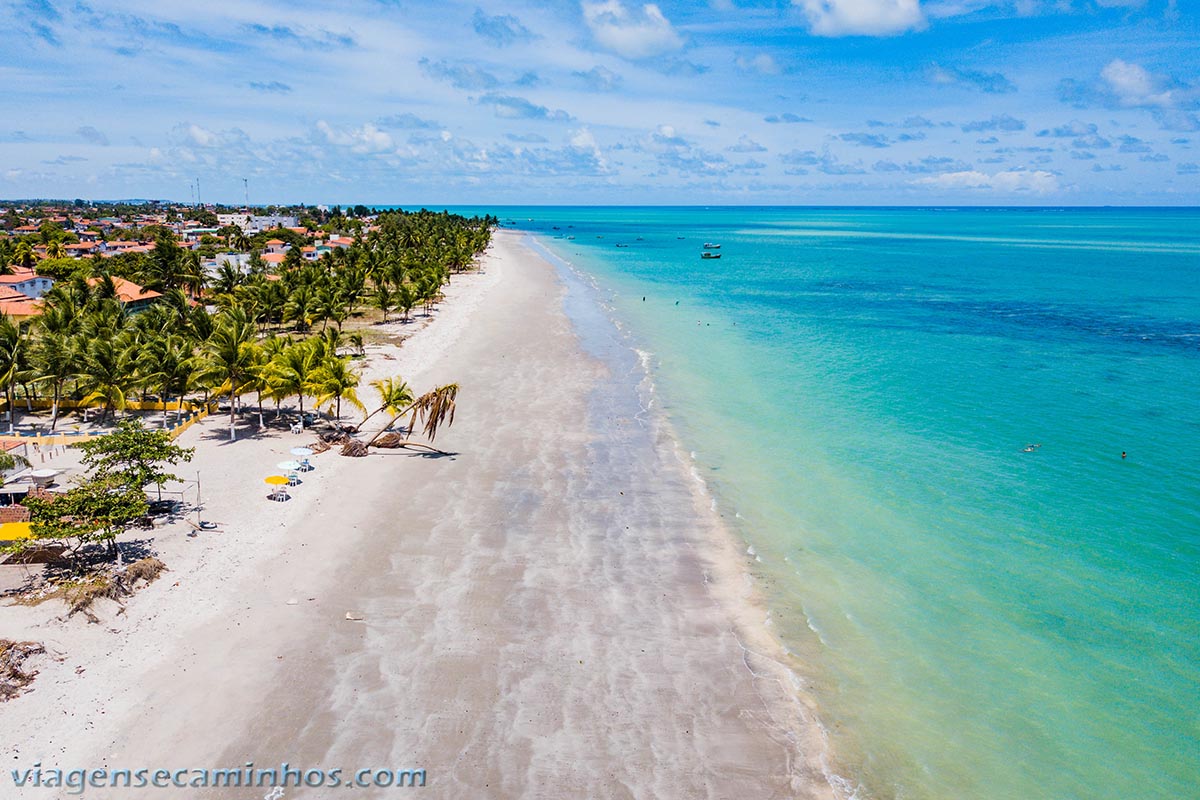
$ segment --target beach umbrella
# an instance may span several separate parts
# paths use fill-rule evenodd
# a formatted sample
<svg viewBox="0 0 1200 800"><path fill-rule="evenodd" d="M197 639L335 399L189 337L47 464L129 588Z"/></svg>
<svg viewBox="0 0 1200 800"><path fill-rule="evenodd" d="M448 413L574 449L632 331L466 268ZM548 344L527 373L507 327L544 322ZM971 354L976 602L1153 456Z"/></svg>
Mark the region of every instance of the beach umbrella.
<svg viewBox="0 0 1200 800"><path fill-rule="evenodd" d="M301 464L298 462L293 460L291 461L284 461L277 464L277 467L282 470L289 471L295 471L301 469Z"/></svg>
<svg viewBox="0 0 1200 800"><path fill-rule="evenodd" d="M313 450L306 447L295 447L290 449L290 452L293 456L305 457L313 455Z"/></svg>
<svg viewBox="0 0 1200 800"><path fill-rule="evenodd" d="M284 486L288 484L289 480L286 476L280 475L272 475L265 478L265 482L274 486Z"/></svg>

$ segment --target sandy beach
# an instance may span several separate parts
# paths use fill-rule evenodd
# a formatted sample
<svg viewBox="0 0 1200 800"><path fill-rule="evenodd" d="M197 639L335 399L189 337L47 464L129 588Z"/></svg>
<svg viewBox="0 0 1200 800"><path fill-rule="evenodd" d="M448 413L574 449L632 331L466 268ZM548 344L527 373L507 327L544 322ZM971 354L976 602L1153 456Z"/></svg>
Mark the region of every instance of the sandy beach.
<svg viewBox="0 0 1200 800"><path fill-rule="evenodd" d="M741 548L724 529L678 454L664 423L629 390L638 381L589 348L564 308L565 283L517 234L499 232L479 273L455 277L434 319L399 346L369 347L361 392L370 406L370 379L400 374L419 392L453 380L461 385L457 421L436 440L449 457L379 450L360 460L321 453L288 504L268 503L263 479L292 447L314 441L314 435L256 431L256 413L245 414L237 442L227 443L228 417L215 416L185 432L180 443L199 448L187 474L201 473L205 519L220 523L219 532L196 534L182 522L144 534L171 571L129 600L125 612L105 606L99 624L55 620L62 606L5 607L0 614L0 637L44 641L53 656L42 659L32 691L0 707L8 768L202 768L273 767L426 770L425 796L453 798L733 798L825 797L831 794L819 767L821 739L798 697L778 646L768 636ZM270 790L242 787L217 789L142 789L135 796L261 798ZM49 788L13 790L4 774L2 796L60 796ZM281 797L329 797L329 788L288 788ZM129 790L87 788L85 797L129 797ZM356 797L391 796L397 790L358 788Z"/></svg>

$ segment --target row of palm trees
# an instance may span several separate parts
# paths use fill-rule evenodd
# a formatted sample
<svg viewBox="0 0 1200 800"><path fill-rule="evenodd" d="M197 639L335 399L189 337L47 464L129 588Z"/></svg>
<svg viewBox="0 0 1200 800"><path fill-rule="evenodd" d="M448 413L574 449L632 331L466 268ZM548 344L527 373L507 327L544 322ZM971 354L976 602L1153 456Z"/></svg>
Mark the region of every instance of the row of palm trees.
<svg viewBox="0 0 1200 800"><path fill-rule="evenodd" d="M485 248L491 236L487 221L421 212L382 215L379 227L346 248L333 250L314 262L300 262L298 254L272 273L260 262L246 273L226 265L206 289L193 255L162 234L154 252L137 258L86 260L42 298L42 314L23 325L0 316L0 381L11 431L20 405L16 395L51 400L51 429L56 429L64 396L101 406L104 419L133 399L153 396L182 410L185 396L228 396L230 405L230 437L235 438L239 397L255 394L261 426L264 401L275 402L277 416L283 401L296 397L302 416L308 398L340 420L344 404L363 409L357 391L359 380L346 350L362 351L361 333L342 334L342 322L367 303L408 316L414 307L436 303L443 285ZM118 297L111 274L125 271L164 296L147 310L130 315ZM403 382L378 386L384 408L395 410L414 401ZM217 310L211 314L195 298L199 297Z"/></svg>
<svg viewBox="0 0 1200 800"><path fill-rule="evenodd" d="M20 404L13 395L22 387L27 398L43 397L51 401L51 431L58 426L61 399L68 394L86 403L102 405L102 420L140 396L154 395L164 403L163 426L168 425L168 406L174 404L181 412L186 395L231 395L231 422L241 394L256 393L260 404L265 399L279 403L296 396L303 415L305 398L313 398L317 407L333 404L335 418L340 418L343 402L362 409L355 390L360 379L350 365L350 357L341 353L350 339L334 329L309 338L269 335L263 338L243 308L234 307L211 317L202 308L190 306L179 290L167 295L164 301L136 315L126 314L119 302L87 287L88 294L82 298L68 287L56 287L46 299L45 313L29 326L20 326L7 318L0 318L0 375L11 430Z"/></svg>

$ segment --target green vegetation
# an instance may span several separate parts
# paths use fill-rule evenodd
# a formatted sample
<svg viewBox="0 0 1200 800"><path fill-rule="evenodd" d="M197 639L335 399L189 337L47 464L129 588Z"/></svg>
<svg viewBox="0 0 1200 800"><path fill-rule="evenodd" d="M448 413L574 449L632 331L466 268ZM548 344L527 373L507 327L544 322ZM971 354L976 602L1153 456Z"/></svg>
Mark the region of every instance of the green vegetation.
<svg viewBox="0 0 1200 800"><path fill-rule="evenodd" d="M138 240L153 239L155 248L108 258L64 259L70 223L43 222L36 231L0 239L0 266L48 265L54 270L55 286L40 301L40 313L19 321L0 316L0 382L10 432L19 423L23 404L31 400L49 400L49 430L57 428L64 399L99 408L100 423L115 423L112 433L78 444L90 473L65 492L26 499L35 539L62 541L77 577L98 552L117 553L114 537L148 511L147 486L177 479L170 466L191 460L192 453L171 443L169 429L172 409L181 418L186 400L218 398L229 404L229 440L236 439L243 396L256 400L258 425L264 426L264 400L277 407L294 397L303 426L306 406L338 426L346 405L367 416L386 411L395 421L409 414L409 435L418 427L431 442L440 426L452 424L458 385L443 386L417 397L399 377L373 383L381 396L379 407L369 415L359 395L360 378L352 359L364 353L363 329L343 332L346 321L378 306L385 313L395 309L406 320L421 306L427 313L455 274L468 268L489 243L493 220L424 212L383 212L370 225L364 224L365 208L353 208L353 217L336 211L312 222L348 238L303 259L301 250L315 238L291 229L244 235L235 225L223 230L224 247L262 247L271 238L292 243L281 263L269 264L257 248L244 269L222 264L210 281L200 264L199 252L181 246L169 228L151 223L140 229ZM95 596L119 597L129 582L92 580L93 572L67 600L84 610ZM155 417L152 429L121 414L133 400L161 402L161 422ZM151 298L129 298L123 278L157 292ZM391 432L379 446L429 446ZM360 455L380 438L352 440Z"/></svg>
<svg viewBox="0 0 1200 800"><path fill-rule="evenodd" d="M125 420L113 432L79 444L84 453L82 461L90 472L68 491L49 496L32 495L22 503L30 509L33 534L39 539L59 540L68 546L68 554L78 569L82 563L77 556L91 544L107 543L111 553L115 536L133 520L146 514L148 509L145 487L149 484L160 485L180 478L166 470L167 466L191 460L194 450L173 445L167 432L144 428L138 420Z"/></svg>
<svg viewBox="0 0 1200 800"><path fill-rule="evenodd" d="M232 225L223 230L226 248L252 247L247 267L221 264L210 279L202 269L198 251L183 248L167 226L148 222L137 233L156 244L150 252L78 259L35 256L35 249L72 239L71 222L43 222L34 233L0 239L0 262L5 268L26 263L52 267L57 282L42 300L42 314L19 322L0 317L0 382L10 431L19 421L22 398L51 401L50 429L57 428L63 399L98 405L102 422L114 421L132 400L157 400L163 404L162 427L170 427L171 405L181 417L186 397L217 396L229 404L230 438L234 439L241 396L256 396L260 426L264 399L279 405L294 397L302 416L306 405L340 420L344 404L361 409L352 357L363 353L363 330L341 332L347 321L374 307L408 320L416 308L431 309L454 274L467 269L489 242L494 219L429 212L384 212L366 226L367 208L355 207L350 214L300 209L320 229L307 234L282 228L248 236ZM64 212L129 219L157 210L153 207L65 207ZM153 302L126 304L118 294L118 277L161 293ZM281 264L271 265L262 259L262 248L273 238L292 245ZM335 233L343 238L311 259L302 258L300 249ZM96 235L111 240L130 232L114 227ZM14 229L29 219L10 216L5 221ZM212 225L211 214L195 218Z"/></svg>

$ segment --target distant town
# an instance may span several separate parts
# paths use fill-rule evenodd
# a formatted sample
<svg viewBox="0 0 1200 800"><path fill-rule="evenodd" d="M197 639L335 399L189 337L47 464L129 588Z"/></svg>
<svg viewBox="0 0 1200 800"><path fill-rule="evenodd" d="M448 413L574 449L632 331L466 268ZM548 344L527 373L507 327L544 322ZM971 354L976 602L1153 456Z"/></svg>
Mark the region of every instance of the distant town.
<svg viewBox="0 0 1200 800"><path fill-rule="evenodd" d="M58 280L80 273L81 260L92 260L91 281L111 275L116 297L130 313L140 311L163 297L153 278L147 279L148 256L159 247L170 248L172 262L184 262L185 279L179 283L196 296L203 285L217 280L223 267L244 276L256 272L270 276L288 266L318 261L325 254L349 248L357 238L372 231L376 217L372 209L359 205L344 211L338 207L249 207L203 206L154 202L124 203L93 203L77 200L70 202L26 201L0 202L0 262L9 268L0 278L0 313L17 322L39 316L43 310L41 299ZM185 278L192 271L191 286Z"/></svg>

